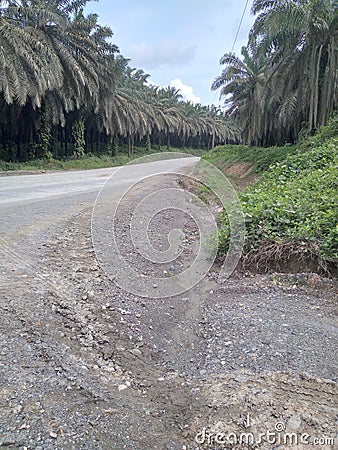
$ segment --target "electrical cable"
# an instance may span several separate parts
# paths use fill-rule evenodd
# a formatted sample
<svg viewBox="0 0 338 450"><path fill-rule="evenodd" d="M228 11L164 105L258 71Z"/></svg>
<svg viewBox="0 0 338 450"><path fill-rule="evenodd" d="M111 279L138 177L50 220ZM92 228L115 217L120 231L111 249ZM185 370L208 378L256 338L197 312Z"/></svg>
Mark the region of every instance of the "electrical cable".
<svg viewBox="0 0 338 450"><path fill-rule="evenodd" d="M246 12L249 0L246 0L245 6L242 14L238 28L233 45L232 46L231 52L232 54L237 41L241 27L243 22L244 16Z"/></svg>
<svg viewBox="0 0 338 450"><path fill-rule="evenodd" d="M232 46L231 53L233 53L234 48L236 44L243 21L247 8L249 1L250 0L246 0L246 1L242 15L240 21L235 37L234 41ZM217 93L217 91L216 90L212 103L213 103L216 97Z"/></svg>

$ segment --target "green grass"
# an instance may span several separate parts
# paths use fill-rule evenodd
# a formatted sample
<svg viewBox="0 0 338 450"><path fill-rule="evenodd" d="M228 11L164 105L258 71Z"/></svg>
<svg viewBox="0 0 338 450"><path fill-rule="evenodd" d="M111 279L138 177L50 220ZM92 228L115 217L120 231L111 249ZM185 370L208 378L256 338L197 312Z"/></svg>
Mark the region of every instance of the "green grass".
<svg viewBox="0 0 338 450"><path fill-rule="evenodd" d="M317 135L310 138L296 147L281 148L279 155L285 155L263 172L261 168L276 156L269 153L269 149L261 149L264 154L257 165L261 173L257 182L251 185L243 192L239 193L246 219L246 235L245 254L261 251L268 245L288 242L298 244L304 248L308 245L316 249L318 255L326 260L333 261L338 261L338 143L337 120L333 119L328 127L323 127ZM230 231L227 215L223 213L220 217L219 243L219 254L225 254L228 248ZM246 160L250 157L251 152L244 151L243 156ZM253 153L258 154L258 149L252 149Z"/></svg>
<svg viewBox="0 0 338 450"><path fill-rule="evenodd" d="M80 159L71 158L63 161L61 160L49 160L39 159L21 163L0 161L0 171L31 171L66 170L82 170L95 169L119 166L123 166L133 160L150 154L140 147L135 147L133 156L130 159L127 154L122 152L116 156L102 155L98 156L94 155L86 155ZM151 152L151 154L168 152L176 152L190 154L196 156L201 156L206 153L204 149L185 149L171 148L168 150L164 147L162 147L160 152L154 148Z"/></svg>
<svg viewBox="0 0 338 450"><path fill-rule="evenodd" d="M245 162L253 165L253 170L259 173L267 170L269 166L283 160L287 155L292 154L295 150L296 146L272 147L268 148L254 147L250 147L242 145L227 145L216 147L213 152L209 152L202 158L213 164L222 170L232 164L240 162Z"/></svg>

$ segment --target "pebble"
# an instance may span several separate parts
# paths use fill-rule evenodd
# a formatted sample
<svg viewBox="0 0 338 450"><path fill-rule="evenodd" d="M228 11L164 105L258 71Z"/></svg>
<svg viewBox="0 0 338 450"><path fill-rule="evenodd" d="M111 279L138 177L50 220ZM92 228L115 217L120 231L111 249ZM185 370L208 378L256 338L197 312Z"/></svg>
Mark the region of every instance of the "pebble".
<svg viewBox="0 0 338 450"><path fill-rule="evenodd" d="M248 381L248 377L244 375L238 375L237 377L236 375L235 381L238 382L243 383L241 382L246 382Z"/></svg>
<svg viewBox="0 0 338 450"><path fill-rule="evenodd" d="M95 296L94 291L88 291L87 294L88 299L90 300L94 300Z"/></svg>
<svg viewBox="0 0 338 450"><path fill-rule="evenodd" d="M300 428L302 422L301 417L297 414L298 415L293 415L288 419L287 423L287 427L288 429L296 431L297 430Z"/></svg>
<svg viewBox="0 0 338 450"><path fill-rule="evenodd" d="M125 384L122 384L118 386L118 391L121 392L127 389L129 387Z"/></svg>

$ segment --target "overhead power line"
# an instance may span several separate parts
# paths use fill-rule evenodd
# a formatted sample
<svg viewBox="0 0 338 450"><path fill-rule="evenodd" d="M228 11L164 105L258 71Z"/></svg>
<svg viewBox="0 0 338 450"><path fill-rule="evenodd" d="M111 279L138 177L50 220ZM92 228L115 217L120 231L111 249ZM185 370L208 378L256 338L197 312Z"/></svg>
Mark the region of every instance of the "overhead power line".
<svg viewBox="0 0 338 450"><path fill-rule="evenodd" d="M246 11L248 6L249 0L246 0L246 1L242 15L240 21L236 34L234 41L232 46L231 53L233 53L234 48L236 44L240 31ZM216 91L212 101L212 103L214 103L217 93L217 91Z"/></svg>
<svg viewBox="0 0 338 450"><path fill-rule="evenodd" d="M246 0L246 1L242 15L240 21L235 38L232 47L231 52L232 54L237 41L241 27L243 22L244 16L246 12L249 0Z"/></svg>

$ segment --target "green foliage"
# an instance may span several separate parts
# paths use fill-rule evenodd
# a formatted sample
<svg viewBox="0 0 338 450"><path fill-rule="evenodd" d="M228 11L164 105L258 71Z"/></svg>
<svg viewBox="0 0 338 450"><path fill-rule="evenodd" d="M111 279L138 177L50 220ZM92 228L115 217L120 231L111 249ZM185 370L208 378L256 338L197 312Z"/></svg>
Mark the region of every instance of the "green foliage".
<svg viewBox="0 0 338 450"><path fill-rule="evenodd" d="M119 142L118 138L115 137L113 141L113 156L116 156L118 154L119 148Z"/></svg>
<svg viewBox="0 0 338 450"><path fill-rule="evenodd" d="M288 142L297 142L300 135L304 137L310 135L321 126L326 124L329 118L338 106L337 98L338 80L336 69L338 60L337 1L331 0L287 0L283 1L253 0L252 9L255 19L250 31L247 46L241 48L241 58L232 53L225 53L220 60L220 64L225 67L212 84L213 91L219 89L228 113L241 130L242 140L245 144L263 146L277 145L281 146Z"/></svg>
<svg viewBox="0 0 338 450"><path fill-rule="evenodd" d="M151 145L151 141L149 133L147 134L146 143L146 151L151 152L152 148Z"/></svg>
<svg viewBox="0 0 338 450"><path fill-rule="evenodd" d="M74 141L74 146L76 157L79 158L83 157L85 153L85 138L84 134L85 132L85 128L84 123L82 119L80 119L75 122L74 123L72 127L72 134Z"/></svg>
<svg viewBox="0 0 338 450"><path fill-rule="evenodd" d="M50 145L52 133L52 128L50 119L50 115L48 111L44 110L41 115L41 120L42 124L40 130L40 137L41 141L40 148L40 152L42 157L47 159L51 159L52 155L50 151Z"/></svg>
<svg viewBox="0 0 338 450"><path fill-rule="evenodd" d="M239 135L224 113L202 105L194 105L183 100L179 91L172 87L161 87L149 85L146 80L150 77L141 69L130 68L129 61L120 54L117 46L112 43L113 32L110 28L99 25L97 14L84 14L85 0L30 0L23 2L2 1L0 15L0 110L0 158L8 162L22 162L36 158L56 159L71 157L74 151L77 158L83 157L86 150L96 154L117 152L116 146L112 148L111 144L116 137L123 147L129 140L129 154L132 154L134 144L151 150L151 144L158 145L166 140L168 147L207 147L213 135L217 144L224 143L228 138L235 142ZM26 150L27 143L31 147Z"/></svg>
<svg viewBox="0 0 338 450"><path fill-rule="evenodd" d="M277 163L261 175L258 181L239 194L245 215L246 221L246 238L245 253L257 251L266 245L273 243L289 242L298 243L304 246L309 243L315 244L319 255L329 260L338 260L338 212L337 207L338 195L338 138L333 126L337 125L337 120L331 122L330 127L325 127L315 136L302 143L299 148L293 150L284 160ZM224 212L219 216L220 224L219 238L220 242L219 250L221 254L227 251L230 233L228 219Z"/></svg>
<svg viewBox="0 0 338 450"><path fill-rule="evenodd" d="M216 147L213 152L209 152L203 156L203 159L221 168L230 163L243 162L251 163L255 168L255 172L261 172L268 169L269 166L283 160L289 154L295 152L295 146L273 147L266 148L258 147L252 147L241 145L225 145Z"/></svg>
<svg viewBox="0 0 338 450"><path fill-rule="evenodd" d="M313 136L309 137L304 140L299 142L300 144L300 149L305 151L310 148L315 148L324 143L329 139L338 136L338 113L336 112L332 117L326 126L322 126L318 132Z"/></svg>

